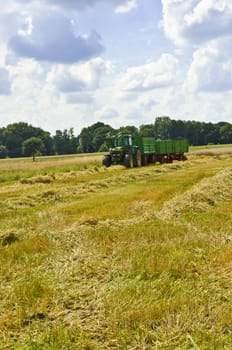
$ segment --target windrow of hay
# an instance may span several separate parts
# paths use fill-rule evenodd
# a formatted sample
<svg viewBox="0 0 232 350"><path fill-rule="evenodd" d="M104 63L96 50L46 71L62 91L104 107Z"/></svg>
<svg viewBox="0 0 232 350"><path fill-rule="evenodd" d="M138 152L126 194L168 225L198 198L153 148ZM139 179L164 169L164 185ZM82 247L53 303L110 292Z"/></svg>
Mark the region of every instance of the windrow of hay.
<svg viewBox="0 0 232 350"><path fill-rule="evenodd" d="M221 171L211 178L201 180L198 184L194 185L191 189L184 193L175 197L169 201L165 203L162 209L157 215L160 219L166 220L174 218L178 218L185 214L192 213L198 213L205 212L211 209L211 208L224 201L230 200L232 197L232 167L229 167Z"/></svg>
<svg viewBox="0 0 232 350"><path fill-rule="evenodd" d="M36 194L27 194L23 195L15 196L15 198L8 198L1 202L0 205L0 209L4 210L5 214L8 212L13 211L20 209L24 209L28 208L35 207L44 203L48 204L49 203L53 203L57 201L61 201L63 197L62 196L59 191L53 189L47 190L41 190L41 192Z"/></svg>
<svg viewBox="0 0 232 350"><path fill-rule="evenodd" d="M143 169L136 169L136 172L128 170L117 173L108 177L107 171L103 168L93 168L92 170L80 171L73 171L69 173L58 173L54 175L42 175L21 179L17 184L6 186L1 191L2 195L0 203L0 209L2 208L5 212L19 209L35 207L44 203L60 201L58 202L64 201L69 198L81 198L87 194L92 193L100 192L114 186L125 185L132 182L139 181L156 176L159 176L165 173L177 171L189 167L195 163L193 162L189 163L178 163L159 166L148 167ZM103 178L98 178L94 179L91 175L94 175L99 172L103 173ZM132 207L132 211L137 209ZM63 185L67 182L66 186Z"/></svg>
<svg viewBox="0 0 232 350"><path fill-rule="evenodd" d="M38 176L33 176L35 177L21 179L20 182L23 184L32 184L41 183L48 184L53 182L55 178L55 176L53 175L40 175Z"/></svg>

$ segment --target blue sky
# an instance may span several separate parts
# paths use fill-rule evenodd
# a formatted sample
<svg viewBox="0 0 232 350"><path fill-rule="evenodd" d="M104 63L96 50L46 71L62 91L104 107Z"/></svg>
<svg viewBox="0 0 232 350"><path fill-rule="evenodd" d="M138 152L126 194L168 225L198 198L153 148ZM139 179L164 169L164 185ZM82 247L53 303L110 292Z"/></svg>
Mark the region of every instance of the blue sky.
<svg viewBox="0 0 232 350"><path fill-rule="evenodd" d="M140 125L154 122L156 116L167 115L174 119L209 121L213 122L224 121L232 122L232 0L54 0L9 0L0 5L0 127L15 122L24 121L54 133L56 129L74 128L77 134L84 127L100 120L116 128L125 125Z"/></svg>

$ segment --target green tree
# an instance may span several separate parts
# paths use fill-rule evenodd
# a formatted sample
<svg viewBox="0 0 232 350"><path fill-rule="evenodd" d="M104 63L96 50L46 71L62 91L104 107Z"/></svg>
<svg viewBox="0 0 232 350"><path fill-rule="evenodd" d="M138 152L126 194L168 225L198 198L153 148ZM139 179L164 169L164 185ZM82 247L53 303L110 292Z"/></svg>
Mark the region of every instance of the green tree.
<svg viewBox="0 0 232 350"><path fill-rule="evenodd" d="M107 133L113 129L109 126L107 124L96 129L95 130L93 134L93 141L94 151L99 151L101 147L104 143L106 136Z"/></svg>
<svg viewBox="0 0 232 350"><path fill-rule="evenodd" d="M56 133L54 137L53 136L54 150L57 155L58 154L71 154L76 153L77 149L78 142L77 141L77 137L75 137L73 128L69 128L71 129L65 129L64 131L58 130L56 130Z"/></svg>
<svg viewBox="0 0 232 350"><path fill-rule="evenodd" d="M79 145L77 149L79 153L89 153L98 151L104 142L106 134L113 129L112 127L101 122L97 122L90 126L82 129L80 134L78 137Z"/></svg>
<svg viewBox="0 0 232 350"><path fill-rule="evenodd" d="M78 148L81 153L90 153L94 151L94 149L92 141L92 136L90 128L83 128L79 136L79 139L80 147Z"/></svg>
<svg viewBox="0 0 232 350"><path fill-rule="evenodd" d="M138 135L138 129L134 126L123 126L125 127L120 127L119 131L124 133L134 135Z"/></svg>
<svg viewBox="0 0 232 350"><path fill-rule="evenodd" d="M203 126L204 132L203 130L204 136L204 143L207 144L218 144L220 141L220 130L217 125L216 125L212 123L204 123L204 128Z"/></svg>
<svg viewBox="0 0 232 350"><path fill-rule="evenodd" d="M186 122L181 120L171 120L171 138L175 138L186 137Z"/></svg>
<svg viewBox="0 0 232 350"><path fill-rule="evenodd" d="M22 153L26 156L31 156L33 157L33 161L35 161L35 156L42 153L44 148L45 147L43 142L40 138L36 137L32 137L22 142Z"/></svg>
<svg viewBox="0 0 232 350"><path fill-rule="evenodd" d="M188 139L189 143L190 144L195 146L199 145L203 145L204 143L203 133L203 129L202 128L203 124L202 122L190 121L186 121L185 124L186 129L186 133L185 137Z"/></svg>
<svg viewBox="0 0 232 350"><path fill-rule="evenodd" d="M6 147L7 146L1 145L0 146L0 158L6 158L8 155L8 151Z"/></svg>
<svg viewBox="0 0 232 350"><path fill-rule="evenodd" d="M53 152L52 140L49 132L47 132L41 129L28 124L24 122L18 122L20 123L15 123L7 125L3 130L1 134L1 143L7 147L10 157L18 157L22 156L22 143L31 137L36 137L40 138L43 142L45 147L44 146L43 153L46 154L52 154Z"/></svg>
<svg viewBox="0 0 232 350"><path fill-rule="evenodd" d="M154 137L155 132L154 131L154 125L152 124L147 124L145 125L141 125L139 128L139 132L140 136L145 137Z"/></svg>
<svg viewBox="0 0 232 350"><path fill-rule="evenodd" d="M171 138L171 133L172 125L170 117L166 116L160 116L162 117L157 117L154 124L155 136L157 138L163 139L167 139Z"/></svg>
<svg viewBox="0 0 232 350"><path fill-rule="evenodd" d="M232 143L232 125L228 123L224 125L220 128L220 135L221 143L228 144Z"/></svg>

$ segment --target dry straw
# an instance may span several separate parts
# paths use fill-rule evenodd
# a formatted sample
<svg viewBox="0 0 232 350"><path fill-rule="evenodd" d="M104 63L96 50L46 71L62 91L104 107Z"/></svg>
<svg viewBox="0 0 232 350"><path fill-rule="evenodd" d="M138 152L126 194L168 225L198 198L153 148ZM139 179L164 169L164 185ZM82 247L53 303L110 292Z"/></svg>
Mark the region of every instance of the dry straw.
<svg viewBox="0 0 232 350"><path fill-rule="evenodd" d="M183 215L190 213L198 213L205 212L211 209L211 208L224 201L231 199L232 195L232 167L228 167L218 173L212 177L202 180L191 188L191 189L180 195L176 196L169 201L165 203L165 204L161 211L157 214L160 219L166 220L174 218L179 218Z"/></svg>

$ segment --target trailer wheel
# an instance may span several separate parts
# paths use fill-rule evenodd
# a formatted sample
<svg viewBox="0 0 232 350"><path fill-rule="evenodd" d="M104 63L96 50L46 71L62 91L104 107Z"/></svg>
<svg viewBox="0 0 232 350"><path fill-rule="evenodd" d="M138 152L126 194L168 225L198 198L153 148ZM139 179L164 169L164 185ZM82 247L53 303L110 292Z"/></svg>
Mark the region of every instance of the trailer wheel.
<svg viewBox="0 0 232 350"><path fill-rule="evenodd" d="M134 164L133 160L133 156L130 154L126 154L124 160L124 165L128 168L133 168Z"/></svg>
<svg viewBox="0 0 232 350"><path fill-rule="evenodd" d="M142 156L142 165L144 166L148 165L148 158L146 154Z"/></svg>
<svg viewBox="0 0 232 350"><path fill-rule="evenodd" d="M105 155L103 158L102 162L103 166L108 167L112 166L111 165L111 156L109 155Z"/></svg>
<svg viewBox="0 0 232 350"><path fill-rule="evenodd" d="M180 160L183 161L187 160L187 158L183 152L180 157Z"/></svg>

